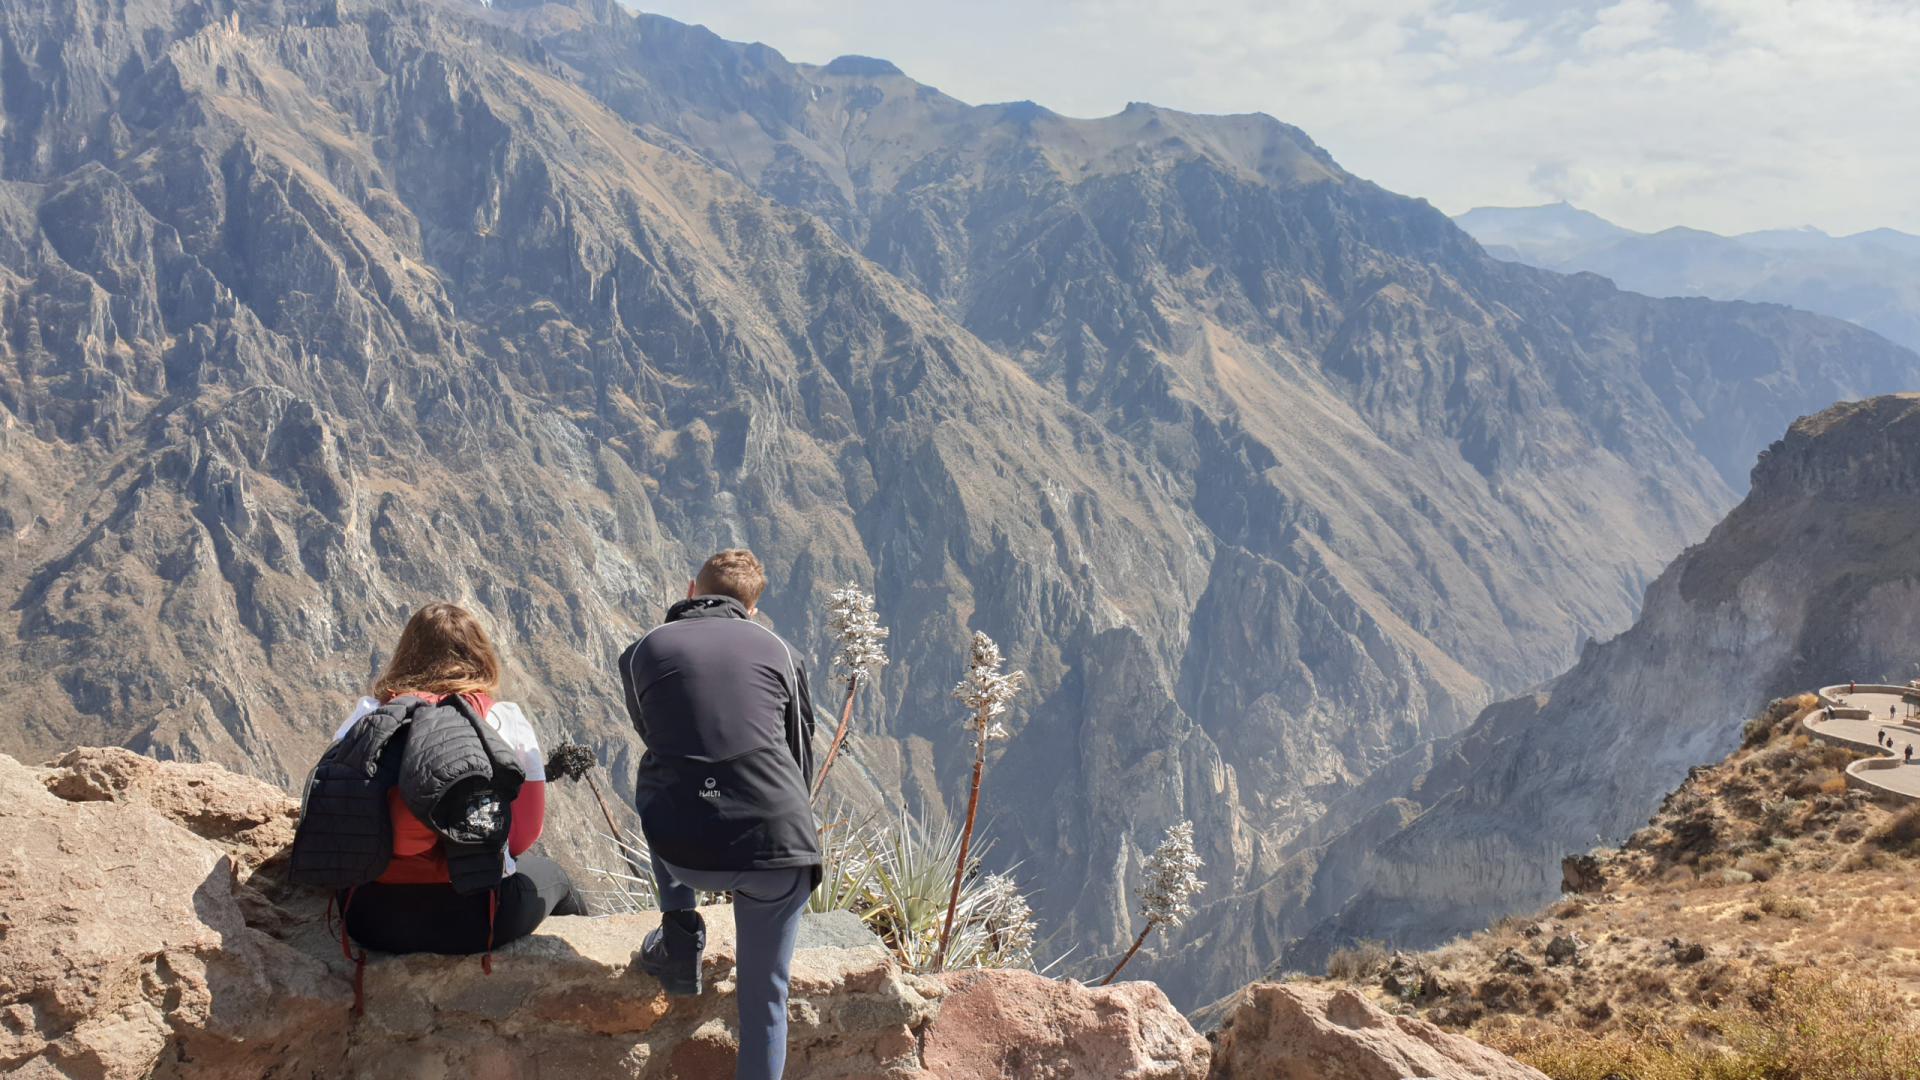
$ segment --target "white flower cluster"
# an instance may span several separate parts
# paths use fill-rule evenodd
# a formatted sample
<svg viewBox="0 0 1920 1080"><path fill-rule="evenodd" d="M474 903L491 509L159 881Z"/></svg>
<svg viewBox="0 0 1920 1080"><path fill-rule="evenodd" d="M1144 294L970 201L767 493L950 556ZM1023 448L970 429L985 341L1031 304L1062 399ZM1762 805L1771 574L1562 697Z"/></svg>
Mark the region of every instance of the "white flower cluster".
<svg viewBox="0 0 1920 1080"><path fill-rule="evenodd" d="M831 593L828 629L840 647L833 660L839 680L850 682L857 678L870 678L876 669L889 663L884 642L891 630L879 625L874 596L859 589L857 585L850 584Z"/></svg>
<svg viewBox="0 0 1920 1080"><path fill-rule="evenodd" d="M1161 844L1149 855L1145 865L1146 883L1142 893L1143 913L1149 923L1170 928L1177 927L1193 914L1192 896L1205 887L1198 873L1205 865L1194 850L1192 822L1184 821L1169 828Z"/></svg>
<svg viewBox="0 0 1920 1080"><path fill-rule="evenodd" d="M988 937L987 952L996 967L1030 968L1033 963L1033 950L1037 933L1037 926L1030 906L1012 878L1003 874L988 874L982 885L981 915Z"/></svg>
<svg viewBox="0 0 1920 1080"><path fill-rule="evenodd" d="M952 695L971 711L967 724L976 728L983 740L1006 739L1009 733L993 719L1003 714L1024 683L1025 675L1022 671L1000 672L1004 660L997 644L985 633L977 631L972 636L971 654L967 674L955 687Z"/></svg>

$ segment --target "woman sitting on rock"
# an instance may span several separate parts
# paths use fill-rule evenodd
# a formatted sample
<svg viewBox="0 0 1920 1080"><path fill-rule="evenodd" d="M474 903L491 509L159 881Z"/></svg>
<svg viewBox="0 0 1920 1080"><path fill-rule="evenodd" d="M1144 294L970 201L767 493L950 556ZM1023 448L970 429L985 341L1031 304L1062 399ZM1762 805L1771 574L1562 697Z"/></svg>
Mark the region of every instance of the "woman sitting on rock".
<svg viewBox="0 0 1920 1080"><path fill-rule="evenodd" d="M587 913L562 867L528 850L542 834L546 773L534 730L517 704L495 700L501 666L488 634L472 614L453 604L434 602L410 618L384 672L338 731L310 786L301 832L311 833L306 860L338 875L346 932L363 946L387 953L480 954L531 933L547 916ZM369 820L377 820L381 797L391 824L391 848L360 843ZM368 853L385 868L364 885ZM302 870L301 843L296 841L295 873ZM357 778L378 774L375 782L355 784ZM345 868L356 857L361 870Z"/></svg>

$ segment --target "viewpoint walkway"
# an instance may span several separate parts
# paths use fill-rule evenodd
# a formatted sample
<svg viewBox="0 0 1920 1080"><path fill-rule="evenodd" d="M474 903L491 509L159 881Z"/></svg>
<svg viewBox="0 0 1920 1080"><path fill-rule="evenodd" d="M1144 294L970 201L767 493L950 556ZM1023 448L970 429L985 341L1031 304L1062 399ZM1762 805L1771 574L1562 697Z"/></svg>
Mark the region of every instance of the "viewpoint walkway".
<svg viewBox="0 0 1920 1080"><path fill-rule="evenodd" d="M1808 734L1877 755L1851 763L1846 772L1850 783L1908 801L1920 801L1920 718L1915 717L1920 705L1920 688L1873 684L1839 684L1818 691L1820 705L1801 721ZM1904 763L1904 750L1911 744L1916 758L1913 764ZM1891 737L1891 748L1879 740L1882 735Z"/></svg>

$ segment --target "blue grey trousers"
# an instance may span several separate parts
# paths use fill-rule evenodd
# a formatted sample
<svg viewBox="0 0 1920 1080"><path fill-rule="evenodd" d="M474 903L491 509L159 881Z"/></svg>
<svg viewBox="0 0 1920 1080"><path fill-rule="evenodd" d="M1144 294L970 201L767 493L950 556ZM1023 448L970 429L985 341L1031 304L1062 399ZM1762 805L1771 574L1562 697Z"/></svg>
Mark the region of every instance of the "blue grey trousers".
<svg viewBox="0 0 1920 1080"><path fill-rule="evenodd" d="M697 890L732 893L736 936L736 991L739 1014L739 1050L735 1080L781 1080L787 1055L787 1005L791 962L800 921L811 892L812 868L736 871L694 870L671 865L655 856L651 861L662 911L686 910L697 906Z"/></svg>

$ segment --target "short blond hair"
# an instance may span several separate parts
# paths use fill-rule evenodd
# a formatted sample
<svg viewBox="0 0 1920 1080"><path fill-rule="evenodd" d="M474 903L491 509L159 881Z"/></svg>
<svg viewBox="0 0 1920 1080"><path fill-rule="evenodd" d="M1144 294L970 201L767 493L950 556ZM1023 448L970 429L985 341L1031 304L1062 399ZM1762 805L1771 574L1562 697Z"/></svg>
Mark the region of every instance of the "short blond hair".
<svg viewBox="0 0 1920 1080"><path fill-rule="evenodd" d="M699 570L695 580L696 591L702 594L722 595L734 598L750 609L754 608L766 585L766 577L763 565L749 549L734 548L721 551L709 557Z"/></svg>

